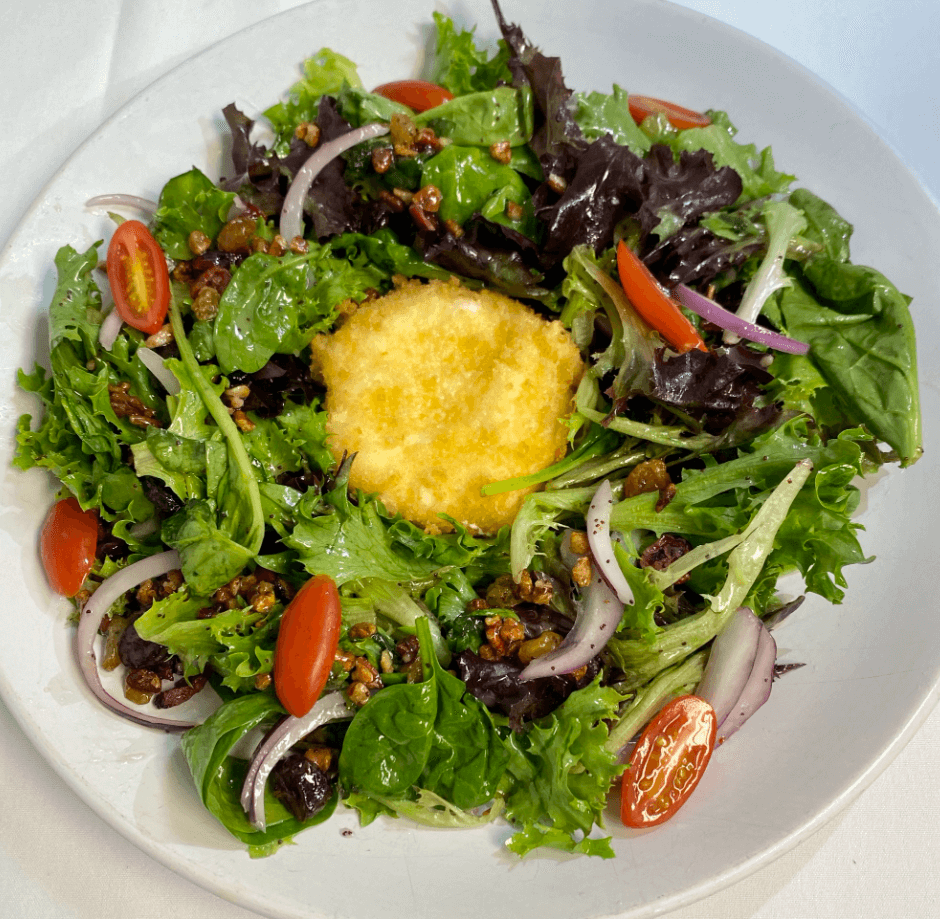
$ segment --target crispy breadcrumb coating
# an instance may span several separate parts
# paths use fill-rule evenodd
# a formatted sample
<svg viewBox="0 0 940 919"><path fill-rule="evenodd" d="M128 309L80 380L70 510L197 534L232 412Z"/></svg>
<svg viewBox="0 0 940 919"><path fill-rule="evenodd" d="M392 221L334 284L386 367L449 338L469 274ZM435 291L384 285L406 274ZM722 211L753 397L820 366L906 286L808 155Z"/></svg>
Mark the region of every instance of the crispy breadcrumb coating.
<svg viewBox="0 0 940 919"><path fill-rule="evenodd" d="M565 454L567 430L564 421L573 409L573 396L585 368L578 349L559 321L547 321L519 302L492 291L472 291L452 283L410 281L355 311L331 336L320 336L312 343L313 365L325 384L331 450L338 459L344 452L355 453L349 485L379 497L386 507L434 533L452 529L441 513L478 532L491 533L512 522L530 488L488 497L480 496L480 488L488 483L539 471Z"/></svg>

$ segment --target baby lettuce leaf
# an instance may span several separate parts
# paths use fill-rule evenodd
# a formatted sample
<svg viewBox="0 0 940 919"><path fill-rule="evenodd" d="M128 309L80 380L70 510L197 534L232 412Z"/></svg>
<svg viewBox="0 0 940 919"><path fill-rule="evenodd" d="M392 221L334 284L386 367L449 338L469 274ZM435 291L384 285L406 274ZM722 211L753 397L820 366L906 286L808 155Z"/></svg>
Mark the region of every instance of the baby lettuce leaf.
<svg viewBox="0 0 940 919"><path fill-rule="evenodd" d="M166 254L173 259L191 259L193 254L188 244L188 238L191 232L200 231L213 241L224 223L235 196L233 192L225 191L215 185L203 172L195 168L170 180L161 191L158 208L154 216L154 235Z"/></svg>
<svg viewBox="0 0 940 919"><path fill-rule="evenodd" d="M494 223L506 225L531 238L537 237L539 226L535 219L531 196L523 179L511 166L499 163L485 150L475 147L463 147L453 144L446 147L423 165L421 185L431 184L438 188L443 196L439 213L441 220L452 220L461 225L478 212ZM516 219L509 218L505 208L510 201L520 206L523 215Z"/></svg>
<svg viewBox="0 0 940 919"><path fill-rule="evenodd" d="M638 126L630 113L627 91L614 83L611 94L604 94L599 92L583 93L575 93L576 106L575 117L586 139L593 141L608 133L617 143L629 147L636 155L643 156L651 147L651 140Z"/></svg>
<svg viewBox="0 0 940 919"><path fill-rule="evenodd" d="M360 260L359 265L331 257L327 248L311 244L310 251L304 255L288 253L278 258L261 252L248 257L235 272L221 299L214 329L215 350L222 370L227 373L237 369L247 373L257 372L277 353L294 353L303 348L317 332L327 329L335 318L335 307L347 297L362 301L370 289L376 289L387 279L383 271Z"/></svg>
<svg viewBox="0 0 940 919"><path fill-rule="evenodd" d="M474 41L474 30L458 32L450 18L436 11L432 15L436 26L436 44L429 79L447 89L456 96L495 89L499 83L511 83L511 74L507 65L509 53L504 42L500 42L492 56L477 48Z"/></svg>
<svg viewBox="0 0 940 919"><path fill-rule="evenodd" d="M289 91L288 98L268 108L264 113L277 134L273 147L278 156L286 157L290 151L291 143L297 125L304 121L316 121L320 99L326 95L338 96L345 87L362 90L362 84L355 64L348 58L328 48L324 48L305 61L303 67L304 75Z"/></svg>
<svg viewBox="0 0 940 919"><path fill-rule="evenodd" d="M463 811L485 804L494 796L509 756L488 710L467 691L464 683L441 667L437 660L427 617L421 617L416 621L424 679L419 683L391 685L374 696L357 714L347 732L340 758L340 777L344 787L367 796L398 798L419 788L434 793Z"/></svg>
<svg viewBox="0 0 940 919"><path fill-rule="evenodd" d="M505 816L520 831L508 840L507 846L518 855L524 855L540 846L605 857L614 857L609 840L588 837L595 824L602 826L602 816L611 784L624 768L605 746L608 738L607 721L614 718L622 698L616 689L601 687L598 679L588 686L571 694L553 713L535 722L523 733L510 732L505 742L511 753L500 790L505 795Z"/></svg>
<svg viewBox="0 0 940 919"><path fill-rule="evenodd" d="M187 677L201 672L210 664L225 686L237 692L248 692L256 689L256 676L271 673L277 630L280 619L280 606L262 614L250 608L226 610L210 618L200 618L199 613L206 605L207 600L184 589L154 603L134 624L141 638L164 645L170 653L178 656L184 664Z"/></svg>
<svg viewBox="0 0 940 919"><path fill-rule="evenodd" d="M414 121L420 127L428 126L433 128L439 137L445 137L456 144L488 147L496 142L506 141L513 147L522 146L531 139L533 127L532 98L529 91L508 86L500 86L490 90L460 96L415 116Z"/></svg>
<svg viewBox="0 0 940 919"><path fill-rule="evenodd" d="M248 846L251 857L268 856L299 831L323 822L334 812L338 797L335 793L325 808L305 822L295 820L269 790L265 791L266 830L262 832L250 823L240 803L241 789L247 769L247 761L230 755L232 748L249 732L283 715L284 711L273 695L266 693L252 693L224 703L202 724L183 735L181 746L201 799L206 807L230 833Z"/></svg>

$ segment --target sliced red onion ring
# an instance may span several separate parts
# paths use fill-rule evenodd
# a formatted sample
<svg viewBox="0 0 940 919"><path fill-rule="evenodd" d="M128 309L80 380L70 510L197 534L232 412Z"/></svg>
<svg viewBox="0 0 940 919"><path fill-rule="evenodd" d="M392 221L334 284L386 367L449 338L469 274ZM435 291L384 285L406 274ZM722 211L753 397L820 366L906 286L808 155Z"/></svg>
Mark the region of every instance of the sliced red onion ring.
<svg viewBox="0 0 940 919"><path fill-rule="evenodd" d="M107 194L90 198L85 202L85 206L91 208L98 208L121 207L134 209L140 211L149 216L155 213L158 207L158 203L148 199L132 195L122 194Z"/></svg>
<svg viewBox="0 0 940 919"><path fill-rule="evenodd" d="M321 145L306 161L296 175L287 192L280 216L279 225L280 233L288 242L303 234L303 203L312 184L322 169L337 156L362 142L388 133L390 127L386 124L372 123L350 131L341 136Z"/></svg>
<svg viewBox="0 0 940 919"><path fill-rule="evenodd" d="M135 352L141 361L161 384L168 395L179 395L181 387L178 379L166 366L162 357L150 348L141 347Z"/></svg>
<svg viewBox="0 0 940 919"><path fill-rule="evenodd" d="M526 680L569 673L585 665L601 651L615 632L623 614L624 606L597 571L595 566L591 582L585 589L573 627L556 649L541 657L534 660L520 672L519 679Z"/></svg>
<svg viewBox="0 0 940 919"><path fill-rule="evenodd" d="M99 329L98 341L102 348L107 351L111 351L123 325L123 320L118 311L117 308L113 308L105 317Z"/></svg>
<svg viewBox="0 0 940 919"><path fill-rule="evenodd" d="M761 634L765 629L760 619L747 607L740 607L715 639L701 680L695 694L709 702L715 710L717 723L722 724L738 701L751 675L758 650Z"/></svg>
<svg viewBox="0 0 940 919"><path fill-rule="evenodd" d="M761 624L758 649L750 675L739 698L724 722L718 725L717 739L720 744L730 738L768 699L771 691L777 650L776 643L769 631Z"/></svg>
<svg viewBox="0 0 940 919"><path fill-rule="evenodd" d="M103 582L93 594L81 611L76 636L76 654L81 671L92 692L104 705L117 714L140 725L161 728L168 732L182 732L194 727L193 723L147 715L126 705L106 691L101 681L95 656L94 645L102 617L122 594L148 579L161 576L180 567L180 558L177 551L171 550L141 560L125 567Z"/></svg>
<svg viewBox="0 0 940 919"><path fill-rule="evenodd" d="M610 532L610 522L613 499L612 489L609 480L605 479L598 488L593 497L586 516L587 537L595 565L608 585L622 603L626 605L633 605L634 601L633 593L616 558Z"/></svg>
<svg viewBox="0 0 940 919"><path fill-rule="evenodd" d="M674 295L684 306L707 321L735 334L741 338L756 342L781 351L797 354L808 353L809 345L742 319L713 301L681 284L674 289Z"/></svg>
<svg viewBox="0 0 940 919"><path fill-rule="evenodd" d="M303 718L288 716L281 720L260 744L252 757L243 785L240 800L250 822L263 833L266 827L264 792L267 780L275 766L287 753L293 745L318 727L329 722L353 718L343 693L335 692L322 697Z"/></svg>

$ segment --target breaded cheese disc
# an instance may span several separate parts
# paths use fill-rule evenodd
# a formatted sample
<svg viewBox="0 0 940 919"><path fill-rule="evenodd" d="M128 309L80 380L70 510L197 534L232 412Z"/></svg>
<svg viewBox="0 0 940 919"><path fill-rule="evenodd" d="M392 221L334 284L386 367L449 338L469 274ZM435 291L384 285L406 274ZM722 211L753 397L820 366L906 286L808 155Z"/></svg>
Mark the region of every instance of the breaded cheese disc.
<svg viewBox="0 0 940 919"><path fill-rule="evenodd" d="M325 383L330 448L337 459L345 452L357 454L351 468L350 486L378 496L386 507L434 533L453 529L440 515L444 513L477 532L491 533L512 522L530 488L483 498L479 490L488 483L537 472L565 455L567 431L564 421L573 409L573 397L584 370L580 352L561 323L544 319L522 304L496 292L472 291L452 283L408 281L382 297L360 307L332 334L313 341L313 364Z"/></svg>

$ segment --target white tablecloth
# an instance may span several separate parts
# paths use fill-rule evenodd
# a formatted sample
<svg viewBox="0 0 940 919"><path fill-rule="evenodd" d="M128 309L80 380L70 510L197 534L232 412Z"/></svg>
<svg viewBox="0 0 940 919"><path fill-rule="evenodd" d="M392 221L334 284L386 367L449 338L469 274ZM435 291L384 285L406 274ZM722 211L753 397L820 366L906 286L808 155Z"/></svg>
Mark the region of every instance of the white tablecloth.
<svg viewBox="0 0 940 919"><path fill-rule="evenodd" d="M153 0L135 3L118 0L32 0L28 3L1 0L0 35L0 173L3 177L0 244L4 243L57 167L86 136L139 90L201 48L272 14L299 5L293 0ZM900 756L852 806L818 833L755 874L701 902L670 914L668 919L931 919L940 909L940 709L931 716ZM83 804L42 759L0 702L0 914L15 919L248 919L255 914L223 901L170 872L134 848ZM934 0L795 0L774 4L740 0L680 0L681 4L727 22L771 44L826 80L867 117L935 196L940 198L940 5ZM925 586L925 616L935 604L929 584Z"/></svg>

